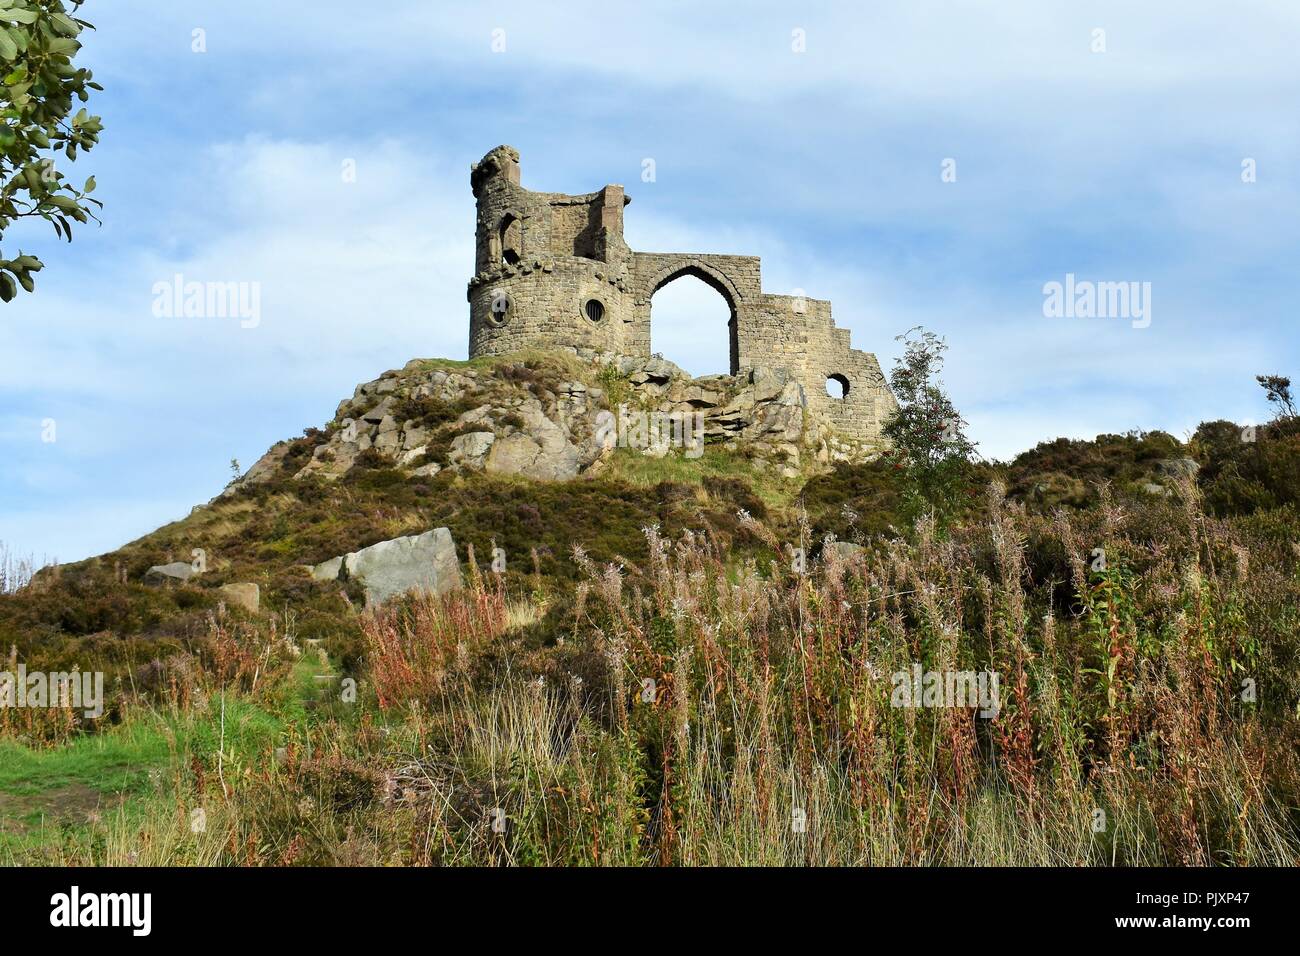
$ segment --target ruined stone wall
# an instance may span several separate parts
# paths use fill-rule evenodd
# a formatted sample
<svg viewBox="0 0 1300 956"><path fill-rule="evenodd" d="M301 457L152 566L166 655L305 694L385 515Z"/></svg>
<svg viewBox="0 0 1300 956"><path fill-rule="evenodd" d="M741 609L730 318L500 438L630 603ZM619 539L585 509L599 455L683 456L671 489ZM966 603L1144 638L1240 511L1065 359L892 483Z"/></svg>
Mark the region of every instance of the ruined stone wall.
<svg viewBox="0 0 1300 956"><path fill-rule="evenodd" d="M622 239L622 208L626 200L619 186L584 195L536 192L520 187L517 151L500 146L475 167L471 180L477 201L476 270L467 290L471 313L469 355L502 354L526 348L582 347L618 351L627 348L625 328L632 313L632 300L626 283L628 251Z"/></svg>
<svg viewBox="0 0 1300 956"><path fill-rule="evenodd" d="M829 301L763 293L759 257L704 254L632 252L623 240L623 207L628 201L620 185L583 195L533 192L521 186L517 151L505 146L492 150L472 169L471 182L477 202L476 271L469 284L471 356L503 354L527 348L573 348L638 357L651 355L651 301L657 289L687 274L715 287L730 307L730 374L761 368L787 369L803 391L806 411L844 441L846 449L878 447L882 422L896 406L873 355L851 348L849 331L834 327ZM843 398L827 395L828 379L843 386Z"/></svg>
<svg viewBox="0 0 1300 956"><path fill-rule="evenodd" d="M603 264L586 258L547 256L531 258L519 266L472 286L468 295L471 307L470 356L503 354L527 348L588 347L604 351L626 351L625 324L619 317L631 313L631 298L622 283L612 279ZM592 321L584 310L592 299L601 303L602 318ZM500 308L502 297L507 301L504 310Z"/></svg>

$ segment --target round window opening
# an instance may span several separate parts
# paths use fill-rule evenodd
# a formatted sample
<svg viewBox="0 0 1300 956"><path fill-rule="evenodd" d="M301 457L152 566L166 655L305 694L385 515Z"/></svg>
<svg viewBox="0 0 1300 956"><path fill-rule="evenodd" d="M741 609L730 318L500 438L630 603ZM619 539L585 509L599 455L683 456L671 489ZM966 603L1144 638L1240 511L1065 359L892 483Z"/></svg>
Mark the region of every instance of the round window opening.
<svg viewBox="0 0 1300 956"><path fill-rule="evenodd" d="M504 326L512 311L513 304L508 296L501 291L493 295L490 303L489 320L494 326Z"/></svg>
<svg viewBox="0 0 1300 956"><path fill-rule="evenodd" d="M604 316L605 310L603 303L596 299L588 299L584 305L584 312L587 318L594 323L600 322Z"/></svg>
<svg viewBox="0 0 1300 956"><path fill-rule="evenodd" d="M842 400L846 398L849 392L849 382L845 376L838 374L833 374L827 377L826 384L826 391L829 397L838 400Z"/></svg>

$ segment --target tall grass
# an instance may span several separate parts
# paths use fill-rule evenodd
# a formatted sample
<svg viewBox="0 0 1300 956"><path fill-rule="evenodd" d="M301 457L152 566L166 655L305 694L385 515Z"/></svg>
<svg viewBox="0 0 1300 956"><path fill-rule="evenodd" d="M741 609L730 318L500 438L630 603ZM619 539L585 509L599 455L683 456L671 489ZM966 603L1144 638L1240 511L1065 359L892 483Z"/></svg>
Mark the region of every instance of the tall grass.
<svg viewBox="0 0 1300 956"><path fill-rule="evenodd" d="M19 556L4 541L0 540L0 595L15 593L28 585L41 567L51 566L55 563L48 559L40 563L32 556Z"/></svg>
<svg viewBox="0 0 1300 956"><path fill-rule="evenodd" d="M573 604L568 645L540 678L498 658L487 681L468 668L442 670L420 739L437 757L414 755L403 773L428 793L429 819L445 861L566 863L999 865L1294 864L1300 859L1300 776L1297 753L1295 617L1300 588L1293 556L1243 566L1240 532L1204 516L1190 487L1181 502L1137 518L1108 503L1095 515L1034 518L993 492L987 522L942 539L923 521L914 541L883 543L847 562L829 560L804 574L784 565L735 564L705 536L669 542L649 528L650 561L640 570L592 566ZM891 707L891 676L915 662L930 670L994 670L1001 677L1001 711L991 720L961 707ZM404 648L415 649L411 666L446 643L449 618L421 612L408 619ZM472 625L459 633L460 646L493 647L494 633ZM486 825L497 809L510 821L501 834ZM391 622L366 627L376 641L393 632Z"/></svg>
<svg viewBox="0 0 1300 956"><path fill-rule="evenodd" d="M1106 499L1096 509L1037 517L991 490L981 520L943 534L923 519L908 540L875 540L855 555L801 564L786 557L801 541L783 541L753 517L739 517L779 560L739 559L708 535L687 533L673 541L647 527L645 564L596 564L577 548L580 585L535 582L528 594L512 595L472 567L467 589L444 598L416 597L361 617L367 660L355 706L330 695L276 708L299 716L249 750L224 741L239 729L223 716L218 737L204 746L195 731L151 812L117 815L95 843L66 853L69 861L228 864L754 865L1290 865L1300 862L1300 560L1285 529L1256 519L1232 523L1211 518L1188 485L1178 497L1131 509ZM281 645L215 623L213 666L237 714L250 696L268 706L289 687ZM966 706L894 707L892 676L916 663L926 670L996 672L1002 693L996 717ZM202 734L213 736L215 696L211 677L202 677L181 712L203 709ZM185 813L198 804L209 810L204 832L188 831ZM134 707L125 720L147 720L146 708Z"/></svg>

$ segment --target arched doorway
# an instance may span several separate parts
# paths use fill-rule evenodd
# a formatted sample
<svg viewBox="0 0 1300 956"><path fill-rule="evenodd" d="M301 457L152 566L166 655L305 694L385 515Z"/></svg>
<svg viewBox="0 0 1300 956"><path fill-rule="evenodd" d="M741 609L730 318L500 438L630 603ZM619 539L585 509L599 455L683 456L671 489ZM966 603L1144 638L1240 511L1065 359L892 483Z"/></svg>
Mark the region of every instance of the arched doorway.
<svg viewBox="0 0 1300 956"><path fill-rule="evenodd" d="M676 364L694 376L737 372L739 364L736 309L730 291L716 276L695 266L688 266L670 273L657 282L651 295L650 310L651 351Z"/></svg>

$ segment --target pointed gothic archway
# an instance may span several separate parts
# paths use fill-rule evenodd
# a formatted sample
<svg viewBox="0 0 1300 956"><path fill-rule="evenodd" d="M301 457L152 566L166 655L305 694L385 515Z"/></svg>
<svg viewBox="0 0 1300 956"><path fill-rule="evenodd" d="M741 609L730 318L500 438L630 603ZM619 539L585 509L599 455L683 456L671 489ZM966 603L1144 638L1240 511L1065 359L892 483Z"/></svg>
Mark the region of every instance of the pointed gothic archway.
<svg viewBox="0 0 1300 956"><path fill-rule="evenodd" d="M727 330L726 349L726 373L735 375L739 369L737 298L734 288L726 278L700 262L685 262L670 266L655 277L649 288L647 298L650 311L650 332L653 351L660 351L669 359L684 367L698 364L689 358L684 363L660 347L664 325L662 319L656 323L654 299L659 291L683 278L699 280L693 283L682 283L673 290L682 294L673 298L671 305L674 331L682 332L681 340L673 350L681 357L711 352L701 341L715 341L710 324L712 305L717 304L719 321L724 321ZM706 293L702 297L690 293L702 286L711 289L716 296ZM719 369L705 370L697 367L689 370L696 374L712 374ZM694 324L690 314L693 309L700 313ZM705 323L705 328L698 325L699 319ZM671 342L676 336L668 336Z"/></svg>

